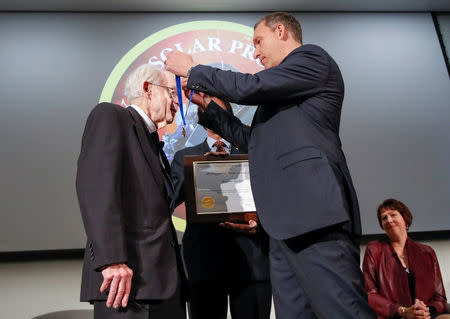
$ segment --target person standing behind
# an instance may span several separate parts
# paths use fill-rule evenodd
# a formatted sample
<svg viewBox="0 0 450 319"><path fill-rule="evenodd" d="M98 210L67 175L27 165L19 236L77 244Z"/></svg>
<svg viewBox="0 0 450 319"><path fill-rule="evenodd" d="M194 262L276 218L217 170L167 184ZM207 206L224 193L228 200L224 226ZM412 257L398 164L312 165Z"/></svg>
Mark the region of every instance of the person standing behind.
<svg viewBox="0 0 450 319"><path fill-rule="evenodd" d="M356 194L341 146L339 135L340 118L344 93L344 83L338 66L331 56L318 45L302 44L302 31L299 23L292 15L282 12L275 12L264 17L255 24L253 40L255 48L254 57L260 60L266 69L253 75L227 71L203 65L196 65L191 56L174 50L165 62L167 70L179 76L187 77L187 88L201 92L193 100L204 110L199 119L200 124L216 132L241 150L248 151L252 189L259 218L263 227L270 237L270 268L276 314L278 318L375 318L375 314L368 304L359 263L359 239L361 235L360 215ZM235 117L224 111L211 100L211 96L241 104L258 105L251 127L245 126Z"/></svg>
<svg viewBox="0 0 450 319"><path fill-rule="evenodd" d="M100 103L90 113L84 131L78 165L76 187L80 208L87 236L87 241L83 269L81 292L81 300L94 303L94 319L111 318L135 319L162 318L184 319L186 315L184 297L184 274L174 228L171 221L172 204L170 196L173 192L169 172L170 167L160 147L157 130L172 122L178 107L173 98L173 83L169 83L166 72L159 71L147 64L140 66L129 75L125 89L128 101L131 105L127 108L108 103Z"/></svg>
<svg viewBox="0 0 450 319"><path fill-rule="evenodd" d="M227 223L218 225L210 224L188 224L182 240L182 251L188 277L190 297L189 309L190 319L227 319L228 300L232 319L270 319L271 301L271 287L269 279L268 237L255 221L250 221L249 225L242 225ZM203 155L209 152L225 155L242 153L212 131L207 129L207 138L200 144L180 150L175 155L171 167L174 184L177 205L184 201L184 155ZM216 101L221 107L232 114L231 104L221 101Z"/></svg>

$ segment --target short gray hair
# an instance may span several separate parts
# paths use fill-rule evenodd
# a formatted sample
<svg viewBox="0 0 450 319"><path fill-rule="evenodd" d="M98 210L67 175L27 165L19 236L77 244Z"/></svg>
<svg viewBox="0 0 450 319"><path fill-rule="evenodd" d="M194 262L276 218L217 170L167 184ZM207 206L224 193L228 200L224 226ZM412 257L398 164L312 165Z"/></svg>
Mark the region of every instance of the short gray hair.
<svg viewBox="0 0 450 319"><path fill-rule="evenodd" d="M128 102L140 97L144 94L143 87L143 83L147 81L149 83L161 85L166 86L164 74L160 70L155 68L149 64L143 64L136 68L128 77L126 81L125 88L125 94L127 97Z"/></svg>

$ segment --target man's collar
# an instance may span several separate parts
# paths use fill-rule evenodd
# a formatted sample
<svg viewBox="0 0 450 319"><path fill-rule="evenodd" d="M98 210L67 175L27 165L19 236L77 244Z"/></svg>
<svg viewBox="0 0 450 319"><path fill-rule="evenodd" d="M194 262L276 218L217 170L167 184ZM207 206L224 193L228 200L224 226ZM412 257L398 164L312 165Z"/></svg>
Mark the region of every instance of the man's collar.
<svg viewBox="0 0 450 319"><path fill-rule="evenodd" d="M207 136L207 142L210 149L212 148L214 144L217 140L216 140L209 136ZM229 142L224 139L220 139L220 141L222 141L225 145L226 148L229 149L231 148L231 146L230 142Z"/></svg>
<svg viewBox="0 0 450 319"><path fill-rule="evenodd" d="M287 58L294 54L294 52L296 52L302 49L304 45L302 45L304 44L300 45L292 50L289 54L286 55L286 57L284 57L280 63L280 64L284 62Z"/></svg>
<svg viewBox="0 0 450 319"><path fill-rule="evenodd" d="M157 130L156 126L146 113L138 106L132 104L128 106L131 107L135 109L143 119L145 124L151 134Z"/></svg>

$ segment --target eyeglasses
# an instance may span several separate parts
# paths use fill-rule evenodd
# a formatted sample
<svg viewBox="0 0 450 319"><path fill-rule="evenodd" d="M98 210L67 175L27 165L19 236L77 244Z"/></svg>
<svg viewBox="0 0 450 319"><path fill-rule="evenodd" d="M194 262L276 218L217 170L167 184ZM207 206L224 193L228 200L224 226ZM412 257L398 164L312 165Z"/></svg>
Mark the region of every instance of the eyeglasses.
<svg viewBox="0 0 450 319"><path fill-rule="evenodd" d="M177 99L177 94L175 88L162 85L149 82L149 84L151 84L157 86L166 88L168 90L169 94L170 95L172 99Z"/></svg>

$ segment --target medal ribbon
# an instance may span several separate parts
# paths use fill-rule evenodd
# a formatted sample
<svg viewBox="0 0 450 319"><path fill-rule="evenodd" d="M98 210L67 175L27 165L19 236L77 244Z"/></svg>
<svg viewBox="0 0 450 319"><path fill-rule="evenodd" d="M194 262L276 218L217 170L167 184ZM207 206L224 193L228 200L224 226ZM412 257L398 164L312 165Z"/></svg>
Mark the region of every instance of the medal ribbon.
<svg viewBox="0 0 450 319"><path fill-rule="evenodd" d="M175 76L176 78L177 93L179 104L183 125L184 126L186 125L185 116L183 109L182 94L181 80L180 76ZM194 92L192 89L190 95L188 104L186 110L186 115L189 108L192 98Z"/></svg>

